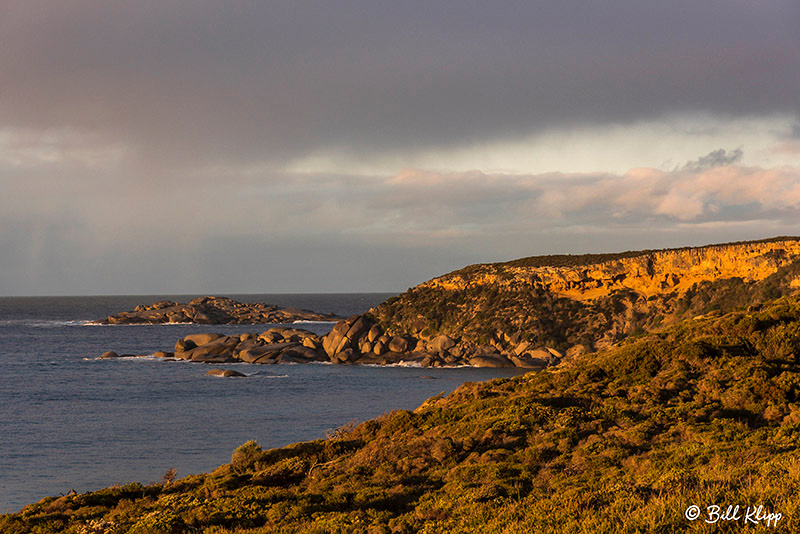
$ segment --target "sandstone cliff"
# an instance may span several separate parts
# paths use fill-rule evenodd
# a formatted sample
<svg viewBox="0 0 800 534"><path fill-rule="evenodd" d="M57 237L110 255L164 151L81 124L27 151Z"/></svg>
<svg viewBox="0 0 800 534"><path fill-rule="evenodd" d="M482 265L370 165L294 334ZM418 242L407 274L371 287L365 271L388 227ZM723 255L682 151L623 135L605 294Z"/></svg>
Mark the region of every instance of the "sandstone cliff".
<svg viewBox="0 0 800 534"><path fill-rule="evenodd" d="M524 285L576 300L587 301L610 295L618 291L629 290L646 297L674 292L683 293L698 283L724 279L741 278L744 282L761 281L800 257L800 240L796 238L781 238L774 240L659 251L644 251L640 253L625 253L602 262L581 265L581 258L592 258L592 256L572 256L579 265L559 266L558 262L570 257L553 257L555 265L525 266L525 259L505 263L485 264L463 269L431 280L419 286L457 291L478 286L491 286L501 289L510 289ZM796 288L800 282L798 277L793 282Z"/></svg>
<svg viewBox="0 0 800 534"><path fill-rule="evenodd" d="M741 307L754 306L800 289L800 237L782 237L767 240L668 250L629 252L605 255L531 257L503 263L473 265L433 279L383 303L368 313L387 333L407 335L425 344L444 334L457 341L456 348L467 353L497 353L508 357L542 355L546 352L572 355L612 345L625 337L673 323L683 318L728 311Z"/></svg>

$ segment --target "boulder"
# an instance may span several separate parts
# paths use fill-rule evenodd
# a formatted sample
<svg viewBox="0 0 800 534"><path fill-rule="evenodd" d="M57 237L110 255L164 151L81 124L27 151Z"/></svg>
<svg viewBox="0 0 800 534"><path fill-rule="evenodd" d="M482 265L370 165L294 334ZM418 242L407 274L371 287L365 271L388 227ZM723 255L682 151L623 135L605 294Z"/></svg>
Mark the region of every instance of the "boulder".
<svg viewBox="0 0 800 534"><path fill-rule="evenodd" d="M516 367L525 368L530 368L541 369L547 366L549 364L542 360L538 359L534 360L529 354L518 355L520 356L514 355L510 356L510 360Z"/></svg>
<svg viewBox="0 0 800 534"><path fill-rule="evenodd" d="M383 332L381 327L375 323L370 329L367 335L368 341L372 343L381 336Z"/></svg>
<svg viewBox="0 0 800 534"><path fill-rule="evenodd" d="M166 318L169 323L184 323L189 322L189 319L184 312L180 311L171 311L166 313Z"/></svg>
<svg viewBox="0 0 800 534"><path fill-rule="evenodd" d="M210 369L206 374L210 376L229 377L245 377L248 376L240 372L234 370L224 369Z"/></svg>
<svg viewBox="0 0 800 534"><path fill-rule="evenodd" d="M404 338L399 336L395 336L389 341L388 346L389 351L393 352L397 352L401 353L406 351L408 348L408 340Z"/></svg>
<svg viewBox="0 0 800 534"><path fill-rule="evenodd" d="M395 358L399 361L416 364L427 367L431 365L435 358L429 353L421 351L410 353L396 353L390 352L385 356L396 355Z"/></svg>
<svg viewBox="0 0 800 534"><path fill-rule="evenodd" d="M372 343L370 343L366 337L360 339L360 341L358 347L358 351L363 354L369 353L372 352L373 347Z"/></svg>
<svg viewBox="0 0 800 534"><path fill-rule="evenodd" d="M556 360L550 351L544 348L540 348L528 352L525 354L529 354L532 359L542 361L549 365L549 364L556 363Z"/></svg>
<svg viewBox="0 0 800 534"><path fill-rule="evenodd" d="M196 362L217 363L233 362L235 359L233 354L235 346L228 343L224 341L207 343L185 352L181 354L181 358Z"/></svg>
<svg viewBox="0 0 800 534"><path fill-rule="evenodd" d="M471 357L469 360L469 365L476 367L489 367L494 368L511 367L515 365L504 356L499 354L482 354Z"/></svg>
<svg viewBox="0 0 800 534"><path fill-rule="evenodd" d="M281 352L288 348L298 346L295 344L273 343L275 344L262 345L249 348L238 352L237 357L242 361L248 363L262 363L261 360L276 359Z"/></svg>
<svg viewBox="0 0 800 534"><path fill-rule="evenodd" d="M302 345L306 347L310 348L314 350L320 350L321 346L319 339L315 339L311 337L304 337L302 340Z"/></svg>
<svg viewBox="0 0 800 534"><path fill-rule="evenodd" d="M335 354L331 360L335 363L350 363L355 361L359 355L356 355L352 348L348 348Z"/></svg>
<svg viewBox="0 0 800 534"><path fill-rule="evenodd" d="M177 341L174 348L174 352L178 353L182 353L188 351L197 347L197 346L194 342L181 339Z"/></svg>
<svg viewBox="0 0 800 534"><path fill-rule="evenodd" d="M113 351L106 351L99 356L99 359L105 359L118 358L119 354Z"/></svg>
<svg viewBox="0 0 800 534"><path fill-rule="evenodd" d="M157 351L152 354L153 357L162 358L174 358L174 352Z"/></svg>
<svg viewBox="0 0 800 534"><path fill-rule="evenodd" d="M520 343L514 348L514 352L517 356L522 354L531 348L531 343L527 341L524 341Z"/></svg>
<svg viewBox="0 0 800 534"><path fill-rule="evenodd" d="M346 335L359 316L353 316L336 324L333 328L323 339L323 348L328 355L332 357L346 348L349 342L349 340Z"/></svg>
<svg viewBox="0 0 800 534"><path fill-rule="evenodd" d="M259 347L264 346L263 341L257 338L255 339L247 339L237 344L233 352L234 357L238 358L240 353L247 350Z"/></svg>
<svg viewBox="0 0 800 534"><path fill-rule="evenodd" d="M365 333L369 330L371 325L369 320L363 315L358 317L347 332L346 336L350 341L355 341L361 337Z"/></svg>
<svg viewBox="0 0 800 534"><path fill-rule="evenodd" d="M448 350L456 345L456 342L450 337L446 335L439 335L433 339L430 343L430 347L435 351L440 353Z"/></svg>
<svg viewBox="0 0 800 534"><path fill-rule="evenodd" d="M183 339L184 342L192 342L198 347L209 343L220 338L225 337L221 334L217 333L203 333L199 334L193 334L185 336Z"/></svg>
<svg viewBox="0 0 800 534"><path fill-rule="evenodd" d="M386 357L373 354L363 354L355 361L360 365L385 365L388 363Z"/></svg>
<svg viewBox="0 0 800 534"><path fill-rule="evenodd" d="M283 340L283 334L277 329L272 328L260 334L257 338L267 343L273 343L278 342Z"/></svg>
<svg viewBox="0 0 800 534"><path fill-rule="evenodd" d="M316 361L324 361L328 359L311 349L298 344L294 346L283 350L278 357L278 361L281 363L306 363Z"/></svg>

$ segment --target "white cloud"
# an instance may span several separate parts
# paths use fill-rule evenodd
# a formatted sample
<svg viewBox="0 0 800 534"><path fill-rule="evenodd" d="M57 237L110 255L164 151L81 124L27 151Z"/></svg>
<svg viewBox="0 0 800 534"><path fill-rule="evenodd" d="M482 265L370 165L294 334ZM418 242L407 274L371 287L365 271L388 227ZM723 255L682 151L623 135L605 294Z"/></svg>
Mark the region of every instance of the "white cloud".
<svg viewBox="0 0 800 534"><path fill-rule="evenodd" d="M282 167L285 173L343 173L369 175L395 174L404 168L433 169L443 172L479 170L486 173L539 174L556 170L566 173L612 172L620 174L638 166L669 170L722 147L744 151L740 163L745 165L770 167L794 163L797 159L797 142L790 139L798 118L786 115L735 117L696 113L664 116L646 121L551 128L526 137L466 144L446 148L442 147L363 153L351 148L329 148L297 157Z"/></svg>

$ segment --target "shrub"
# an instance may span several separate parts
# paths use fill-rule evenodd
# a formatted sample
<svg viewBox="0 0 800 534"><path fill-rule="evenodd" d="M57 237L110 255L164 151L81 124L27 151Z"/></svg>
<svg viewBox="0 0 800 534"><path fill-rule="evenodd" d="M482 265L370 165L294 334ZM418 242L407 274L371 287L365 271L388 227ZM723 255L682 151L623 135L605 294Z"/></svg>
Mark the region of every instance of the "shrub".
<svg viewBox="0 0 800 534"><path fill-rule="evenodd" d="M247 471L262 455L263 451L261 446L254 440L250 440L238 447L233 453L231 459L231 467L236 474L241 474Z"/></svg>

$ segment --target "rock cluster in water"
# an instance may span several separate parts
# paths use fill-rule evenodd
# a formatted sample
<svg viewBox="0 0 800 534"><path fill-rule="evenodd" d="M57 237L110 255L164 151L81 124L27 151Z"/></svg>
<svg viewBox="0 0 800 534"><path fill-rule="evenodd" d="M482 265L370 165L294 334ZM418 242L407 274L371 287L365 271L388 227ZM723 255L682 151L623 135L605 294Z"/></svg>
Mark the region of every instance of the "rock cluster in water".
<svg viewBox="0 0 800 534"><path fill-rule="evenodd" d="M375 365L406 364L427 367L457 366L542 368L559 363L563 355L554 349L533 346L525 342L518 344L513 351L503 353L492 345L472 346L444 334L426 340L406 335L388 335L369 315L355 315L337 323L329 334L322 336L299 328L273 327L259 334L247 333L232 336L215 333L191 334L177 341L173 351L158 351L151 356L215 364L243 362L263 364L325 362L340 364L371 364ZM100 358L116 358L116 353L106 352Z"/></svg>
<svg viewBox="0 0 800 534"><path fill-rule="evenodd" d="M99 322L103 324L150 324L173 323L223 324L246 324L291 323L297 321L334 321L341 318L333 314L322 314L311 311L292 308L285 308L263 303L242 303L226 297L202 297L191 300L187 305L171 301L162 301L149 305L139 305L132 311L115 314Z"/></svg>

